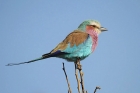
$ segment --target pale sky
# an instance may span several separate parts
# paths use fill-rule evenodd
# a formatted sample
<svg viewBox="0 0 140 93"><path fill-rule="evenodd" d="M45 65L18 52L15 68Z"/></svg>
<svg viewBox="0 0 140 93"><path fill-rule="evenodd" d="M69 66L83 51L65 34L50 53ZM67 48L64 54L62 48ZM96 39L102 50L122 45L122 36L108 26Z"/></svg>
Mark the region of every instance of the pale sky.
<svg viewBox="0 0 140 93"><path fill-rule="evenodd" d="M108 32L101 33L97 47L93 54L81 62L83 68L85 88L89 93L93 93L96 86L100 86L102 90L98 90L97 93L140 93L140 37L140 33L139 29L140 25L140 0L120 0L122 1L114 0L84 0L78 1L70 0L72 1L60 0L62 1L56 0L1 0L0 3L0 40L1 44L0 53L1 62L0 63L0 93L67 93L68 88L62 68L62 62L64 62L73 93L78 93L77 88L77 83L75 78L74 67L74 63L61 59L55 58L51 58L43 60L33 63L9 67L4 65L11 63L15 63L27 61L36 58L40 57L41 55L49 52L59 43L71 32L77 28L81 22L85 20L90 19L98 20L102 26L108 29Z"/></svg>

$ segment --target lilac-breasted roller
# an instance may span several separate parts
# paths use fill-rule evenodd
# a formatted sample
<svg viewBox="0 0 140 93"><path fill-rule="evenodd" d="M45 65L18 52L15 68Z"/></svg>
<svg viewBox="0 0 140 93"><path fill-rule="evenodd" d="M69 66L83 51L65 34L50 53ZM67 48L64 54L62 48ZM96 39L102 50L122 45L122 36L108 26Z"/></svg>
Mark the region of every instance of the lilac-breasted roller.
<svg viewBox="0 0 140 93"><path fill-rule="evenodd" d="M17 65L21 64L34 62L40 60L52 57L56 57L66 59L67 61L76 62L77 59L83 60L84 59L90 55L95 49L97 45L98 41L98 36L101 32L106 31L107 31L107 29L103 27L101 27L100 23L98 21L92 20L87 20L83 22L82 22L77 29L72 32L60 43L49 53L47 53L43 55L39 58L29 61L20 63L12 63L8 64L8 66Z"/></svg>

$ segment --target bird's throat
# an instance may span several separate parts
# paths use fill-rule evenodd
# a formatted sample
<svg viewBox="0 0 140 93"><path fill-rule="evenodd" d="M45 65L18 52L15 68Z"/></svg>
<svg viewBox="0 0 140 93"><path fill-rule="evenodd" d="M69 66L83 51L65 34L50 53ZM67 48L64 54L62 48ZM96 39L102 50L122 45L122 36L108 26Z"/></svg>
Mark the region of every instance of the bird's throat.
<svg viewBox="0 0 140 93"><path fill-rule="evenodd" d="M98 31L92 30L88 30L86 31L89 35L93 35L98 37L99 34Z"/></svg>
<svg viewBox="0 0 140 93"><path fill-rule="evenodd" d="M88 30L87 32L91 37L93 42L92 45L92 53L94 51L97 45L98 41L98 32L97 32L93 30Z"/></svg>

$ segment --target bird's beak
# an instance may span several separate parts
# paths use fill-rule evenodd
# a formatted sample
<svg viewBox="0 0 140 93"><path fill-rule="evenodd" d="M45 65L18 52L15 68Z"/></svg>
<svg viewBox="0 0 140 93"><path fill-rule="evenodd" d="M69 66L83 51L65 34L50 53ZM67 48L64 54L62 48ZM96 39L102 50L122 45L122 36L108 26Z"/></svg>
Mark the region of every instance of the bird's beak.
<svg viewBox="0 0 140 93"><path fill-rule="evenodd" d="M107 31L107 29L103 27L100 28L100 29L103 33L103 31Z"/></svg>

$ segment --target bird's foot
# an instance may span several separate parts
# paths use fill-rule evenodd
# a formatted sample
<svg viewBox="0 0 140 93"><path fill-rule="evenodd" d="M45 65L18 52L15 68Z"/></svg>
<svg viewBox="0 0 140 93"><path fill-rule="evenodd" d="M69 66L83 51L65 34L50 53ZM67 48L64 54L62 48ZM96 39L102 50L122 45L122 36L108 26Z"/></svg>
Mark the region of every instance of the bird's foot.
<svg viewBox="0 0 140 93"><path fill-rule="evenodd" d="M77 68L78 70L82 70L82 65L78 64L77 63Z"/></svg>

